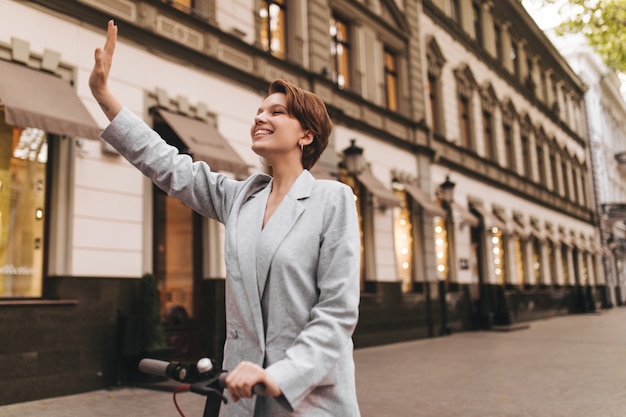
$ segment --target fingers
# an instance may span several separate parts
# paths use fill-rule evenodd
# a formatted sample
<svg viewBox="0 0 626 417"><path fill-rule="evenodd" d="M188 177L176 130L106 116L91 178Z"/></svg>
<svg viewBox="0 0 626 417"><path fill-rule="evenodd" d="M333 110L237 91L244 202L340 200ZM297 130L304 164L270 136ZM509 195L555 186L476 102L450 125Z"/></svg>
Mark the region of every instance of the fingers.
<svg viewBox="0 0 626 417"><path fill-rule="evenodd" d="M249 362L242 362L232 371L231 371L226 379L227 388L233 398L234 401L238 401L241 398L249 398L253 396L252 389L257 383L263 382L265 370L256 364Z"/></svg>
<svg viewBox="0 0 626 417"><path fill-rule="evenodd" d="M116 43L117 39L118 28L115 24L113 20L109 20L107 27L107 35L103 50L106 57L112 57L115 50Z"/></svg>

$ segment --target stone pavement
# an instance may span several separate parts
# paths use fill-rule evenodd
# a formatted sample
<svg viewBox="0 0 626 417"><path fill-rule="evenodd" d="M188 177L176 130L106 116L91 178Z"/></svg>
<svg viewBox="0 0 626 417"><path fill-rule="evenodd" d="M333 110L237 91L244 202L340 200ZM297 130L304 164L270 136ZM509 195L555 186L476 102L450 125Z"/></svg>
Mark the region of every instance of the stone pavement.
<svg viewBox="0 0 626 417"><path fill-rule="evenodd" d="M477 332L459 333L446 337L361 349L355 351L358 393L362 417L626 417L626 307L618 307L595 314L565 316L532 322L530 328L512 332ZM17 404L0 407L0 417L44 416L49 417L107 417L132 416L169 417L178 415L169 392L136 388L120 388ZM204 398L190 393L181 393L176 397L186 416L202 416Z"/></svg>

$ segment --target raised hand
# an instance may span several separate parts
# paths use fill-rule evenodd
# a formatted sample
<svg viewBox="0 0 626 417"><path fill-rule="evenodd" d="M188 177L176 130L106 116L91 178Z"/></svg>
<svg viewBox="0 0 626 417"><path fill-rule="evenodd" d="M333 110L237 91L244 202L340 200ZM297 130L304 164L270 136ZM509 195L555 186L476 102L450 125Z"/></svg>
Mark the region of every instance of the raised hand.
<svg viewBox="0 0 626 417"><path fill-rule="evenodd" d="M112 64L114 51L116 46L118 29L113 20L109 20L107 28L107 37L103 48L96 48L94 56L95 58L94 66L89 78L89 86L92 94L109 119L112 120L122 107L118 100L110 93L108 86L108 80Z"/></svg>

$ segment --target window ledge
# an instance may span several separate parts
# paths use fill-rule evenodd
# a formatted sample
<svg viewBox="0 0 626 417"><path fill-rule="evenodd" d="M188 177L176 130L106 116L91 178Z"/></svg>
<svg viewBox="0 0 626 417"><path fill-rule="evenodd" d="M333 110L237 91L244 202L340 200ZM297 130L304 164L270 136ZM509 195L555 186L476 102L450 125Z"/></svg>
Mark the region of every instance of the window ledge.
<svg viewBox="0 0 626 417"><path fill-rule="evenodd" d="M49 299L0 299L0 307L11 306L54 306L52 305L68 306L77 305L79 300L73 299L61 299L57 300Z"/></svg>

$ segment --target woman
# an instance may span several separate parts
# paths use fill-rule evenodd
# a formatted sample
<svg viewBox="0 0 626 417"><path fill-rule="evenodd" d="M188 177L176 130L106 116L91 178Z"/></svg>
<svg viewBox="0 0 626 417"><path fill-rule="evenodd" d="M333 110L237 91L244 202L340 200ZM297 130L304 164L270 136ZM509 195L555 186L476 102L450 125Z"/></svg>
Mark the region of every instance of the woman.
<svg viewBox="0 0 626 417"><path fill-rule="evenodd" d="M262 174L253 175L244 181L236 181L213 171L205 162L195 162L164 142L153 130L121 104L110 92L107 83L117 38L117 26L110 20L104 48L95 50L95 64L89 80L90 90L111 122L101 136L170 196L178 198L201 215L213 218L225 224L226 290L226 337L223 368L231 371L226 381L228 393L234 401L220 410L222 416L359 416L355 387L352 335L358 318L360 247L356 208L350 187L335 181L315 180L308 171L319 158L327 144L332 125L323 101L318 97L283 80L272 83L269 93L260 106L251 129L252 150L273 167L273 177ZM251 388L260 382L265 385L268 396L252 397Z"/></svg>

